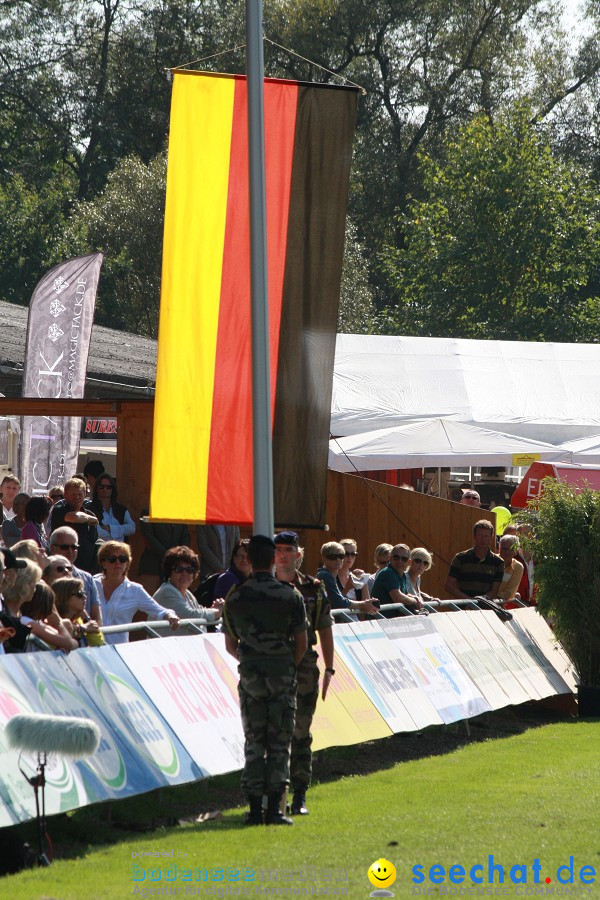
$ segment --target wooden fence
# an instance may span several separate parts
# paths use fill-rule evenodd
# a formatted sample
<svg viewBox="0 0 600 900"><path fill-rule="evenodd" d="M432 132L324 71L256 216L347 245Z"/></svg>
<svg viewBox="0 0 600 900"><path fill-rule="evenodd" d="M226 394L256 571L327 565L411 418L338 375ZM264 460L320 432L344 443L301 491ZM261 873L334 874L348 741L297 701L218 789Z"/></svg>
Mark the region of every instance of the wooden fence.
<svg viewBox="0 0 600 900"><path fill-rule="evenodd" d="M350 537L356 540L358 545L357 567L374 572L373 558L375 547L381 543L406 543L410 547L423 546L431 552L434 558L433 568L422 578L422 588L433 596L447 597L444 587L450 561L456 552L473 546L472 530L474 523L481 518L489 519L495 527L495 514L416 492L365 479L357 475L343 474L330 471L328 475L327 530L307 530L300 535L305 547L305 571L314 573L320 564L320 547L324 542Z"/></svg>

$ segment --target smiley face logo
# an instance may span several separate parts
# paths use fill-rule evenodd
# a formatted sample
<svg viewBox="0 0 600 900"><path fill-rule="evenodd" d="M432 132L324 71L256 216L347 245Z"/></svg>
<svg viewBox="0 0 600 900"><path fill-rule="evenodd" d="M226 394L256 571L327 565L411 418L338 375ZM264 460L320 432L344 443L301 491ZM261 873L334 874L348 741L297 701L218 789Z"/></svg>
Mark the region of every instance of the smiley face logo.
<svg viewBox="0 0 600 900"><path fill-rule="evenodd" d="M368 870L368 878L372 885L379 888L386 888L392 885L396 878L396 870L393 864L388 860L384 858L380 858L371 864Z"/></svg>

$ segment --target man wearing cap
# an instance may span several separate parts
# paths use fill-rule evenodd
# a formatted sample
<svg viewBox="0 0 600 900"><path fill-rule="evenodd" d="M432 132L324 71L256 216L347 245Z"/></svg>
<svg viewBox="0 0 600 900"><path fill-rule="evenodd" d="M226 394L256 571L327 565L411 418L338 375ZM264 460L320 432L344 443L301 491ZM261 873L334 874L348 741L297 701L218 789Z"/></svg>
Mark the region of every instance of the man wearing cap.
<svg viewBox="0 0 600 900"><path fill-rule="evenodd" d="M293 793L291 808L292 815L304 815L309 813L306 807L306 793L310 785L312 773L312 735L310 730L318 698L319 685L318 654L315 648L318 633L325 670L322 691L324 700L334 671L334 644L332 628L333 622L329 604L323 583L317 579L300 573L298 569L303 560L303 550L298 545L298 535L292 531L284 531L275 536L275 575L280 581L291 584L301 593L305 604L308 629L308 648L297 669L297 704L295 728L291 747L290 780Z"/></svg>
<svg viewBox="0 0 600 900"><path fill-rule="evenodd" d="M290 585L283 584L273 577L275 544L272 538L255 534L249 541L247 550L252 566L252 573L244 583L232 589L227 596L223 612L223 626L227 651L238 659L240 708L245 737L245 763L242 775L242 785L249 799L250 810L246 818L247 825L263 824L262 797L266 793L268 802L264 824L294 824L280 810L281 799L289 783L290 747L294 731L296 700L296 670L307 649L306 613L302 596Z"/></svg>

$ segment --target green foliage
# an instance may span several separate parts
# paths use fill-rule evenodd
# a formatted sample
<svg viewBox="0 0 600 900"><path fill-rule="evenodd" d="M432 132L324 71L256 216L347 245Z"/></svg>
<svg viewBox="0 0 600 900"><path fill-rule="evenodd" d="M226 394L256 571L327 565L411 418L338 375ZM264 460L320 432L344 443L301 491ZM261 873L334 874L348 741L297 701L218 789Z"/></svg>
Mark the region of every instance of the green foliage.
<svg viewBox="0 0 600 900"><path fill-rule="evenodd" d="M517 98L529 97L534 119L548 122L548 143L567 160L579 159L598 177L600 164L597 92L600 54L596 33L571 45L558 28L560 0L418 0L264 0L265 35L281 45L365 87L359 106L349 211L364 249L360 263L362 300L346 287L343 295L362 311L342 328L428 331L428 321L398 287L397 266L379 265L385 246L404 252L411 236L406 231L408 203L426 197L424 154L443 169L447 150L458 129L483 111L493 121ZM18 175L28 191L41 193L40 206L47 202L57 178L69 179L69 187L55 210L67 211L75 200L92 201L105 187L109 177L123 159L134 155L147 166L165 149L171 91L165 69L224 52L201 65L210 69L241 73L245 64L245 51L225 52L244 43L244 4L233 0L0 0L0 174L3 190ZM552 317L553 329L540 331L527 319L522 336L554 336L561 314L568 320L570 331L563 338L594 340L599 319L600 266L583 274L577 264L562 276L572 300ZM267 74L333 82L333 75L266 42L265 57ZM27 286L40 275L40 254L24 252L21 267ZM6 258L0 254L0 281L14 283L12 249ZM367 311L369 303L364 287L379 310L400 300L400 308L373 319ZM106 302L104 322L120 328L122 309ZM470 319L468 315L459 321L441 316L438 328L449 327L457 334ZM597 30L597 5L592 3L584 13ZM561 290L560 277L543 276L555 294ZM59 231L59 219L49 210L47 227ZM47 237L31 234L24 245L48 242ZM77 252L76 246L65 248L65 256ZM536 319L541 299L530 318Z"/></svg>
<svg viewBox="0 0 600 900"><path fill-rule="evenodd" d="M28 187L23 177L17 174L0 185L0 260L1 266L0 299L25 305L29 303L34 288L53 258L53 248L65 225L65 206L73 185L65 176L56 176L46 182L40 190Z"/></svg>
<svg viewBox="0 0 600 900"><path fill-rule="evenodd" d="M372 332L376 318L376 311L373 303L372 292L368 280L368 269L362 246L358 240L356 229L350 218L346 224L346 237L342 272L339 313L338 318L338 332L359 334Z"/></svg>
<svg viewBox="0 0 600 900"><path fill-rule="evenodd" d="M588 489L578 492L571 486L552 479L544 479L542 494L534 508L525 512L524 518L532 527L531 535L523 541L535 560L535 581L538 587L537 604L540 612L551 619L556 634L576 667L582 685L600 686L600 492Z"/></svg>
<svg viewBox="0 0 600 900"><path fill-rule="evenodd" d="M161 153L147 165L134 156L127 157L119 163L109 177L106 187L95 199L78 203L65 235L62 251L64 255L75 246L79 254L101 249L106 254L100 283L95 321L99 324L156 337L158 325L166 169L166 153Z"/></svg>
<svg viewBox="0 0 600 900"><path fill-rule="evenodd" d="M600 261L599 197L576 164L566 165L554 157L545 137L530 122L530 111L520 106L493 123L484 115L475 118L444 146L444 163L422 154L423 197L411 199L407 212L398 216L405 237L402 249L388 248L387 265L397 290L398 305L386 313L389 325L399 333L470 338L574 341L596 339L600 323L597 297L587 294L588 285Z"/></svg>

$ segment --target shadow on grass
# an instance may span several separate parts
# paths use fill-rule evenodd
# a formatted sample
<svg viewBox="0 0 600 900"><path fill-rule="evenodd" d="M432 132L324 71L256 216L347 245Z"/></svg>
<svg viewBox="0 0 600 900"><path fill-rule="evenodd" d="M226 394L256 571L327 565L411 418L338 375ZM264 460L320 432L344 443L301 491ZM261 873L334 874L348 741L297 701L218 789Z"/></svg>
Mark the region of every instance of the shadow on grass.
<svg viewBox="0 0 600 900"><path fill-rule="evenodd" d="M176 787L165 788L127 799L84 808L49 818L47 826L53 842L55 859L73 859L85 857L92 849L125 841L133 844L143 836L159 836L163 830L179 827L191 828L200 833L207 830L225 831L247 829L243 819L244 809L198 825L193 820L202 812L246 806L246 801L240 786L240 773L235 772ZM362 744L319 751L314 758L313 783L325 783L356 775L365 775L391 768L399 763L448 754L475 742L508 738L551 723L577 721L563 712L529 703L485 714L473 719L448 726L433 726L421 732L399 734ZM35 821L0 830L0 876L18 870L23 843L27 841L37 857Z"/></svg>

